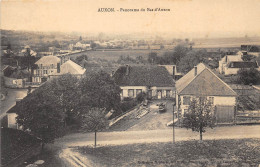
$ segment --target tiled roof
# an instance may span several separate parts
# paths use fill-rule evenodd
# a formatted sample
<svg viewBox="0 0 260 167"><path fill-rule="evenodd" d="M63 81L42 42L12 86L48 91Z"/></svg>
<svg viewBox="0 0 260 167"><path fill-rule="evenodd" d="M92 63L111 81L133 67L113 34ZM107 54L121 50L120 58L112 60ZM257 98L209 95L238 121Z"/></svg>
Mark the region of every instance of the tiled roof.
<svg viewBox="0 0 260 167"><path fill-rule="evenodd" d="M174 82L168 71L167 71L165 67L157 66L121 66L115 73L113 76L115 80L116 83L120 86L146 86L169 87L167 86L172 87L174 86ZM127 75L127 68L129 68L128 73Z"/></svg>
<svg viewBox="0 0 260 167"><path fill-rule="evenodd" d="M240 55L227 55L228 62L235 61L243 61Z"/></svg>
<svg viewBox="0 0 260 167"><path fill-rule="evenodd" d="M197 74L195 77L195 70L194 68L184 76L176 82L176 86L177 92L180 95L185 95L206 96L236 96L236 94L234 90L228 85L224 82L215 74L207 67L202 63L200 63L197 67Z"/></svg>
<svg viewBox="0 0 260 167"><path fill-rule="evenodd" d="M258 68L258 66L257 62L253 62L239 61L238 62L234 61L235 62L230 62L228 65L229 68Z"/></svg>
<svg viewBox="0 0 260 167"><path fill-rule="evenodd" d="M14 72L8 77L12 78L16 78L19 79L28 78L30 76L30 72L27 70L18 70Z"/></svg>
<svg viewBox="0 0 260 167"><path fill-rule="evenodd" d="M60 73L57 73L56 71L50 74L51 75L58 75L69 74L67 73L74 75L81 75L85 73L86 69L81 67L81 66L70 60L67 61L63 64L61 65L60 69Z"/></svg>
<svg viewBox="0 0 260 167"><path fill-rule="evenodd" d="M60 63L60 58L59 58L56 56L44 56L38 60L35 64L39 64L37 65L41 64L44 65L48 65Z"/></svg>

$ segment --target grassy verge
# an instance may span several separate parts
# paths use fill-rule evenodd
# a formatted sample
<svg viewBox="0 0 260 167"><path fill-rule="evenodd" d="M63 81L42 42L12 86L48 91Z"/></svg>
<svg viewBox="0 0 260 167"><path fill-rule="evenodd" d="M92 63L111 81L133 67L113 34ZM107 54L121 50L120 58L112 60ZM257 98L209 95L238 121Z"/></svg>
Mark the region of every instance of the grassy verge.
<svg viewBox="0 0 260 167"><path fill-rule="evenodd" d="M49 145L45 145L44 149L42 151L39 155L32 157L26 161L28 163L25 163L19 167L25 167L29 164L33 164L33 163L38 160L42 160L45 162L41 165L38 166L43 167L55 167L66 166L66 164L60 159L58 155L60 148L56 147L51 144Z"/></svg>
<svg viewBox="0 0 260 167"><path fill-rule="evenodd" d="M177 142L176 144L168 143L139 144L126 145L120 146L107 146L96 148L96 149L88 147L79 147L75 149L86 157L90 160L97 164L97 166L167 166L258 166L260 163L260 139L241 139L239 140L219 140L203 141L202 143L195 141Z"/></svg>

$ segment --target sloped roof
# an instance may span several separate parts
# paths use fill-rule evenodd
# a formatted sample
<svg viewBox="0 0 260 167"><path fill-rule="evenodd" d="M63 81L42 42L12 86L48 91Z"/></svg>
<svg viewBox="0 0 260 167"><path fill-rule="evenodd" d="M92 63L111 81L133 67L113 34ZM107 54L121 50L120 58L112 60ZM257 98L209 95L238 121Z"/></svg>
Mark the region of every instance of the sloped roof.
<svg viewBox="0 0 260 167"><path fill-rule="evenodd" d="M40 65L38 64L48 65L60 63L60 58L56 57L58 56L54 56L50 55L52 56L44 56L38 60L35 64L37 64Z"/></svg>
<svg viewBox="0 0 260 167"><path fill-rule="evenodd" d="M81 67L81 66L70 60L67 61L63 64L61 65L60 69L60 73L57 73L56 71L50 74L51 75L58 75L69 74L67 73L74 75L81 75L85 73L86 69Z"/></svg>
<svg viewBox="0 0 260 167"><path fill-rule="evenodd" d="M127 67L125 66L120 66L113 76L117 85L122 86L148 86L169 87L167 86L172 87L174 86L174 82L168 71L167 71L165 67L157 66L128 66L129 70L128 75L127 74Z"/></svg>
<svg viewBox="0 0 260 167"><path fill-rule="evenodd" d="M19 79L28 78L30 76L30 72L27 70L16 70L18 71L14 71L9 77L11 78L15 78Z"/></svg>
<svg viewBox="0 0 260 167"><path fill-rule="evenodd" d="M229 63L231 61L243 61L241 57L241 55L227 55Z"/></svg>
<svg viewBox="0 0 260 167"><path fill-rule="evenodd" d="M201 63L197 65L197 74L195 77L195 70L194 68L190 71L184 76L176 82L176 86L177 92L179 95L183 95L208 96L236 96L236 92L228 85L224 82L215 74L207 67L202 63Z"/></svg>
<svg viewBox="0 0 260 167"><path fill-rule="evenodd" d="M242 61L238 61L236 62L235 60L234 62L230 62L228 65L229 68L258 68L258 66L257 62Z"/></svg>

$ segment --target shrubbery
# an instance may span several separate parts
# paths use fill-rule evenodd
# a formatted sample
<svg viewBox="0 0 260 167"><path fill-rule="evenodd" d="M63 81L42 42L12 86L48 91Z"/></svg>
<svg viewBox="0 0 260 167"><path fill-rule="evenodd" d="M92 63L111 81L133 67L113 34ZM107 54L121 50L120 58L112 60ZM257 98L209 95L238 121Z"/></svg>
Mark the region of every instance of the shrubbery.
<svg viewBox="0 0 260 167"><path fill-rule="evenodd" d="M121 108L122 112L125 112L134 107L138 104L137 100L136 99L127 97L128 98L124 98L124 99L121 103Z"/></svg>

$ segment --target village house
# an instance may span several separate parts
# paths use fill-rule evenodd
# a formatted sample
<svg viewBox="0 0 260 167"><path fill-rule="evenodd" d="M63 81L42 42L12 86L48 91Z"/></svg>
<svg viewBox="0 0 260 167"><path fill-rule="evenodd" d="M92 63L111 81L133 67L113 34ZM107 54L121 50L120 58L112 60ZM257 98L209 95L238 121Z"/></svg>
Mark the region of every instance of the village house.
<svg viewBox="0 0 260 167"><path fill-rule="evenodd" d="M71 60L69 60L67 61L59 67L61 68L49 74L49 78L51 79L52 78L58 77L58 76L66 74L70 74L78 78L81 78L85 72L86 70L86 69L77 64Z"/></svg>
<svg viewBox="0 0 260 167"><path fill-rule="evenodd" d="M3 79L5 86L9 88L24 88L27 81L30 76L30 72L27 70L26 69L22 70L18 68L7 65L4 65L2 69Z"/></svg>
<svg viewBox="0 0 260 167"><path fill-rule="evenodd" d="M19 52L18 56L25 56L26 53L29 52L31 56L35 56L36 58L37 54L37 53L31 49L29 45L27 45Z"/></svg>
<svg viewBox="0 0 260 167"><path fill-rule="evenodd" d="M164 99L171 98L175 97L174 93L175 93L174 81L169 73L166 69L165 67L159 66L133 66L125 65L127 66L122 66L114 73L113 77L115 80L116 84L120 86L121 90L121 97L122 99L128 97L135 98L138 94L143 92L147 93L148 97L148 98L155 99Z"/></svg>
<svg viewBox="0 0 260 167"><path fill-rule="evenodd" d="M257 57L260 56L260 45L241 45L241 52L245 55L253 55Z"/></svg>
<svg viewBox="0 0 260 167"><path fill-rule="evenodd" d="M222 58L219 62L219 70L220 74L229 75L236 75L238 71L242 68L245 69L254 68L258 69L259 67L257 61L243 61L242 58L242 54L239 54L235 55L227 55Z"/></svg>
<svg viewBox="0 0 260 167"><path fill-rule="evenodd" d="M183 76L183 74L179 72L177 72L177 66L175 65L160 65L158 66L162 66L166 68L169 73L173 78L175 80L177 80Z"/></svg>
<svg viewBox="0 0 260 167"><path fill-rule="evenodd" d="M206 66L202 63L200 63L180 79L176 83L176 104L177 110L181 116L181 118L185 117L185 112L187 114L190 102L194 98L203 97L208 99L215 108L215 115L218 123L222 123L233 122L235 113L236 99L237 95L235 91L228 85L223 81L214 73Z"/></svg>
<svg viewBox="0 0 260 167"><path fill-rule="evenodd" d="M61 59L55 56L44 56L35 63L36 64L38 68L34 70L34 72L32 78L32 82L35 83L41 83L47 81L48 77L50 73L56 72L60 70L61 60Z"/></svg>

